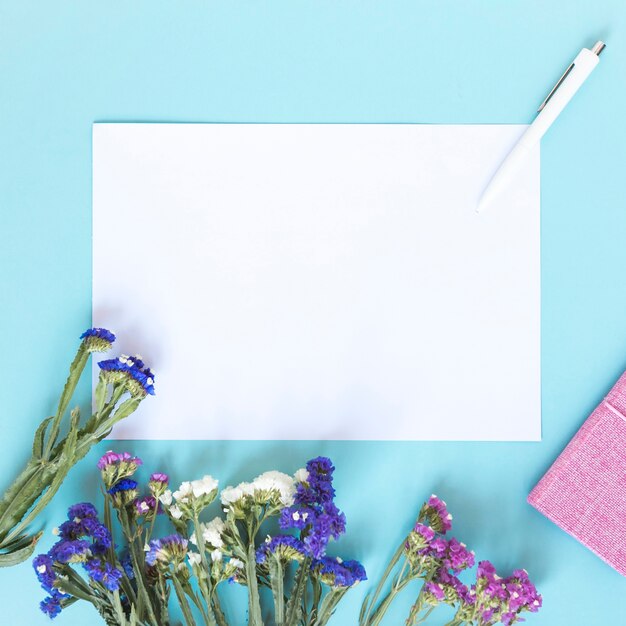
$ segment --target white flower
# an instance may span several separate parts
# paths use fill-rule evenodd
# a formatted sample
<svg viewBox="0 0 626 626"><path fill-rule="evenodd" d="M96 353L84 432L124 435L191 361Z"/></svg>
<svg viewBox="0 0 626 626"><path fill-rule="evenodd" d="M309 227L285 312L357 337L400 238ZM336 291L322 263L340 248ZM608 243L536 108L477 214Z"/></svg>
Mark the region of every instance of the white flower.
<svg viewBox="0 0 626 626"><path fill-rule="evenodd" d="M231 558L229 562L233 567L240 569L244 567L244 563L240 560L236 558Z"/></svg>
<svg viewBox="0 0 626 626"><path fill-rule="evenodd" d="M189 550L188 555L189 562L192 566L195 565L199 565L201 562L201 555L198 553Z"/></svg>
<svg viewBox="0 0 626 626"><path fill-rule="evenodd" d="M243 483L236 487L229 486L222 490L221 494L221 498L222 504L228 507L232 504L240 500L244 495L244 491L242 487Z"/></svg>
<svg viewBox="0 0 626 626"><path fill-rule="evenodd" d="M171 490L167 489L159 498L160 502L165 506L168 507L172 504L173 496Z"/></svg>
<svg viewBox="0 0 626 626"><path fill-rule="evenodd" d="M220 517L216 517L204 526L202 534L203 538L207 544L209 544L215 548L221 548L224 544L221 534L225 528L225 523Z"/></svg>
<svg viewBox="0 0 626 626"><path fill-rule="evenodd" d="M51 532L54 536L58 536L60 532L58 527L54 527Z"/></svg>
<svg viewBox="0 0 626 626"><path fill-rule="evenodd" d="M178 490L173 493L173 497L178 501L180 501L184 503L188 501L188 497L192 494L192 485L190 481L184 481L180 486Z"/></svg>
<svg viewBox="0 0 626 626"><path fill-rule="evenodd" d="M211 552L211 558L213 562L218 562L222 560L222 552L217 549Z"/></svg>
<svg viewBox="0 0 626 626"><path fill-rule="evenodd" d="M307 481L309 477L309 473L307 469L306 468L302 468L298 470L297 470L294 476L296 482L307 482Z"/></svg>
<svg viewBox="0 0 626 626"><path fill-rule="evenodd" d="M38 566L36 569L38 573L44 573L46 570L46 565L45 564Z"/></svg>
<svg viewBox="0 0 626 626"><path fill-rule="evenodd" d="M202 479L195 480L191 482L191 489L194 495L197 499L203 495L207 495L214 491L218 488L218 481L209 475L205 475Z"/></svg>
<svg viewBox="0 0 626 626"><path fill-rule="evenodd" d="M221 548L224 544L221 534L226 526L224 522L220 517L216 517L207 524L200 524L200 531L204 541L208 545L213 548ZM190 541L195 545L197 545L197 540L195 532L190 536Z"/></svg>
<svg viewBox="0 0 626 626"><path fill-rule="evenodd" d="M169 512L171 516L175 519L180 519L182 516L182 512L178 506L174 505L169 508Z"/></svg>
<svg viewBox="0 0 626 626"><path fill-rule="evenodd" d="M281 472L275 471L268 471L255 478L252 484L254 491L278 491L281 503L285 506L290 506L294 503L295 487L294 479L290 476Z"/></svg>

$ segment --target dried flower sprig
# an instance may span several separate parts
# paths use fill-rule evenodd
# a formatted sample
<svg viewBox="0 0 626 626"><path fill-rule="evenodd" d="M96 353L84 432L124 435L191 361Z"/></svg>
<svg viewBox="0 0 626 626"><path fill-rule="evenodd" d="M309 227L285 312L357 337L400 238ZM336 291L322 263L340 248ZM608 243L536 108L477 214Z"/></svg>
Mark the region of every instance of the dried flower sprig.
<svg viewBox="0 0 626 626"><path fill-rule="evenodd" d="M420 511L417 522L393 556L376 589L364 600L359 620L359 626L378 626L397 596L413 581L421 579L423 584L406 620L406 626L415 626L426 621L431 612L441 604L445 604L455 609L455 617L445 626L492 626L499 623L508 626L524 620L520 615L525 612L536 612L541 608L542 598L524 570L517 570L507 578L500 577L489 560L478 563L476 582L470 586L465 585L457 576L464 571L473 567L475 562L474 553L456 539L445 536L452 526L452 518L444 501L433 494Z"/></svg>
<svg viewBox="0 0 626 626"><path fill-rule="evenodd" d="M109 351L116 338L112 332L102 328L92 328L81 334L81 342L73 362L55 414L45 419L37 429L34 439L31 458L22 472L4 494L0 502L0 567L7 567L22 562L31 555L42 533L28 535L27 529L56 493L72 466L85 456L92 446L106 436L117 422L133 413L146 396L154 393L154 376L137 357L129 362L128 357L100 362L101 373L95 392L96 404L95 411L84 425L80 425L80 414L77 408L70 412L69 429L65 437L60 438L61 426L78 383L92 353ZM109 365L113 361L117 362L115 366Z"/></svg>

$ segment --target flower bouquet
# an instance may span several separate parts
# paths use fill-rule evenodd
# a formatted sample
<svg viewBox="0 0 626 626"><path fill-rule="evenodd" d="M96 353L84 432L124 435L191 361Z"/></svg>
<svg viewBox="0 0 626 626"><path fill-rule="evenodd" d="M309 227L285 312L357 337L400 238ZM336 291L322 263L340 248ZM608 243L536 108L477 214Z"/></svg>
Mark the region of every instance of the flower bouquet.
<svg viewBox="0 0 626 626"><path fill-rule="evenodd" d="M104 523L90 502L70 506L67 519L56 531L60 538L47 554L38 555L33 564L40 582L49 595L39 606L52 618L78 600L90 602L109 626L173 624L172 605L181 614L185 625L229 626L229 619L221 598L223 584L234 583L247 588L247 625L326 626L346 592L367 578L361 563L327 555L328 543L344 534L347 520L335 503L334 467L328 458L314 458L292 477L277 471L265 472L250 482L224 488L219 495L220 514L205 522L200 518L218 497L218 481L209 475L183 483L172 493L166 473L152 473L143 494L133 476L143 462L130 454L109 452L98 463L104 487ZM467 586L457 576L474 565L474 553L458 540L446 537L452 519L443 501L433 495L422 507L416 524L396 552L375 590L365 599L358 621L358 626L379 626L396 597L415 580L422 582L405 624L411 626L424 622L441 603L456 609L449 626L490 626L501 622L507 626L522 620L521 613L538 611L542 600L524 569L502 579L488 561L479 562L475 583ZM166 533L155 537L158 516L166 523ZM121 542L114 546L115 529L121 530Z"/></svg>
<svg viewBox="0 0 626 626"><path fill-rule="evenodd" d="M346 593L367 579L364 567L355 560L344 560L327 554L330 543L346 532L346 518L335 502L334 465L325 457L314 458L292 476L276 471L267 471L251 481L219 490L218 481L209 475L183 483L172 492L167 474L153 472L142 489L136 475L143 461L129 453L108 452L98 461L104 499L100 510L92 503L79 503L69 507L67 519L53 531L59 538L49 551L36 557L33 563L38 580L48 595L39 606L52 619L76 602L90 602L108 626L168 626L182 619L185 625L230 626L228 605L223 602L223 589L230 584L242 586L247 592L247 626L326 626ZM522 614L539 610L542 600L524 569L502 579L488 560L479 563L474 581L467 584L461 580L475 564L474 553L455 538L448 538L452 520L445 503L434 495L421 508L416 523L397 550L374 590L365 597L360 614L353 621L360 626L379 626L400 593L416 593L406 624L410 626L425 622L439 605L451 607L453 616L447 626L508 626L523 620ZM109 350L116 337L104 328L85 331L55 414L42 422L36 433L29 463L0 501L0 566L12 566L30 557L41 534L28 535L25 530L52 498L70 469L121 420L129 416L148 395L154 395L154 376L139 357L122 356L98 362L100 373L94 393L94 412L82 426L78 409L71 411L67 434L61 437L62 423L79 380L92 353ZM207 521L208 508L219 507Z"/></svg>

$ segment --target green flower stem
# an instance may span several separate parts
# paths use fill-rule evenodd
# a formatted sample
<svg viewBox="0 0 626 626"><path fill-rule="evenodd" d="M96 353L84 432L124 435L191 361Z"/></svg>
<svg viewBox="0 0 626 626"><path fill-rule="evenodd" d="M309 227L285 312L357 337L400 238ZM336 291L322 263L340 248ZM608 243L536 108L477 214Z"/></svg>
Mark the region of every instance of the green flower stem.
<svg viewBox="0 0 626 626"><path fill-rule="evenodd" d="M217 622L213 610L210 585L210 568L206 556L204 538L201 531L199 519L197 511L194 508L194 515L193 519L194 525L194 531L197 545L200 554L203 571L207 577L198 576L198 584L206 604L206 611L207 623L212 626L216 626Z"/></svg>
<svg viewBox="0 0 626 626"><path fill-rule="evenodd" d="M218 626L228 626L228 623L224 614L222 610L218 594L216 588L214 588L212 597L213 605L214 612Z"/></svg>
<svg viewBox="0 0 626 626"><path fill-rule="evenodd" d="M274 615L277 626L282 626L285 618L284 583L284 569L279 556L275 555L268 555L270 576L270 586L272 591L274 606Z"/></svg>
<svg viewBox="0 0 626 626"><path fill-rule="evenodd" d="M385 596L371 616L365 624L368 626L378 626L382 620L389 607L395 598L406 586L412 579L410 578L406 578L401 582L393 586L390 592Z"/></svg>
<svg viewBox="0 0 626 626"><path fill-rule="evenodd" d="M256 529L251 522L248 526L248 545L247 556L245 565L246 569L246 577L248 585L248 605L249 611L248 622L248 626L263 626L262 614L261 610L256 567L256 556L255 543Z"/></svg>
<svg viewBox="0 0 626 626"><path fill-rule="evenodd" d="M196 623L191 612L191 609L188 602L177 575L175 572L171 574L171 578L179 603L183 612L184 619L187 626L196 626Z"/></svg>
<svg viewBox="0 0 626 626"><path fill-rule="evenodd" d="M148 592L148 585L145 576L145 558L143 554L143 549L138 551L137 542L130 539L133 535L131 530L127 511L123 507L119 512L120 522L124 533L129 540L130 555L133 562L133 566L139 594L145 605L150 623L155 624L160 624L157 620L150 596Z"/></svg>
<svg viewBox="0 0 626 626"><path fill-rule="evenodd" d="M382 576L379 583L370 599L364 602L363 609L367 607L366 611L362 610L361 613L361 618L359 622L359 626L370 626L370 617L380 595L391 573L405 552L405 546L407 539L405 538L400 545L394 554Z"/></svg>
<svg viewBox="0 0 626 626"><path fill-rule="evenodd" d="M339 603L348 590L348 587L341 587L337 588L333 588L324 598L319 609L318 616L313 626L326 626L326 625L330 619Z"/></svg>

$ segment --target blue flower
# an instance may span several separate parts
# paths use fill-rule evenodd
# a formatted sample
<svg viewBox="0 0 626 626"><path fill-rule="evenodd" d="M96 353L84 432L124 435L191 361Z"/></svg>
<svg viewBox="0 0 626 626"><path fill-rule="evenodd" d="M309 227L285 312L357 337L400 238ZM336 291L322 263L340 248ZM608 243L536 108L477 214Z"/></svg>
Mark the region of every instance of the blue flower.
<svg viewBox="0 0 626 626"><path fill-rule="evenodd" d="M131 504L136 498L138 494L137 487L138 483L131 479L125 478L120 480L107 490L107 492L112 498L114 505L119 508Z"/></svg>
<svg viewBox="0 0 626 626"><path fill-rule="evenodd" d="M146 555L146 563L152 567L158 563L167 566L171 563L179 563L183 561L187 552L188 541L176 533L162 538L151 540L149 544L149 549Z"/></svg>
<svg viewBox="0 0 626 626"><path fill-rule="evenodd" d="M80 503L69 508L68 513L68 520L59 526L58 531L61 539L67 541L74 541L85 537L92 540L91 550L92 554L103 554L111 545L112 541L110 532L107 527L98 520L96 508L89 503Z"/></svg>
<svg viewBox="0 0 626 626"><path fill-rule="evenodd" d="M56 574L53 567L54 563L52 558L47 554L39 554L33 561L33 568L35 569L36 575L42 587L45 591L52 592L56 578Z"/></svg>
<svg viewBox="0 0 626 626"><path fill-rule="evenodd" d="M313 562L311 569L320 576L322 582L334 587L351 587L367 579L365 570L361 564L355 560L343 561L338 558L334 558L325 556L320 559Z"/></svg>
<svg viewBox="0 0 626 626"><path fill-rule="evenodd" d="M126 385L130 393L134 396L145 396L146 394L155 395L154 384L154 375L150 369L146 367L141 359L137 357L130 357L123 355L121 357L100 361L98 365L112 383L122 383Z"/></svg>
<svg viewBox="0 0 626 626"><path fill-rule="evenodd" d="M269 554L275 554L280 558L286 560L294 560L300 562L304 559L307 554L304 544L298 538L288 535L280 535L272 538L259 547L256 552L256 559L257 563L261 564L265 563Z"/></svg>
<svg viewBox="0 0 626 626"><path fill-rule="evenodd" d="M76 520L77 517L79 521L87 518L97 518L98 514L97 510L93 504L86 502L75 504L69 507L68 512L68 520Z"/></svg>
<svg viewBox="0 0 626 626"><path fill-rule="evenodd" d="M62 594L55 590L53 590L50 596L44 599L39 605L42 612L50 617L50 619L54 619L61 612L62 608L61 603Z"/></svg>
<svg viewBox="0 0 626 626"><path fill-rule="evenodd" d="M101 583L110 591L115 591L119 590L121 580L123 575L121 571L106 561L98 559L90 559L83 564L85 569L93 580Z"/></svg>
<svg viewBox="0 0 626 626"><path fill-rule="evenodd" d="M90 328L83 333L80 338L83 340L83 344L89 352L105 352L110 350L116 338L114 334L108 330L103 328Z"/></svg>
<svg viewBox="0 0 626 626"><path fill-rule="evenodd" d="M131 479L126 478L119 481L110 488L107 492L111 495L121 492L126 491L137 489L138 483Z"/></svg>
<svg viewBox="0 0 626 626"><path fill-rule="evenodd" d="M345 516L334 503L335 490L332 485L334 467L329 459L325 457L318 457L309 461L306 466L308 475L306 480L297 484L294 500L295 504L281 511L279 522L280 527L284 529L297 529L301 531L301 538L308 553L312 558L319 559L324 556L330 538L338 539L345 532L346 524Z"/></svg>
<svg viewBox="0 0 626 626"><path fill-rule="evenodd" d="M131 580L135 578L134 570L132 561L129 553L127 552L120 558L120 563L127 577Z"/></svg>
<svg viewBox="0 0 626 626"><path fill-rule="evenodd" d="M89 556L91 544L87 541L83 540L64 540L62 539L53 546L49 552L49 556L56 562L63 563L69 563L82 562Z"/></svg>

